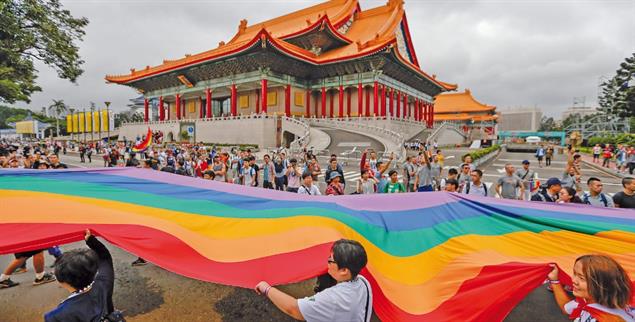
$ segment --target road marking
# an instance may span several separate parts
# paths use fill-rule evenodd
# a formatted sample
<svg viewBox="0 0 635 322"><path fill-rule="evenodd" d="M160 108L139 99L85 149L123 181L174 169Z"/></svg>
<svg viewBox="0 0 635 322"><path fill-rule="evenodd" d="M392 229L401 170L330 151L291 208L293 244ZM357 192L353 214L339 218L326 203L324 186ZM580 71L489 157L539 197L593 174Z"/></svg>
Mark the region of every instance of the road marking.
<svg viewBox="0 0 635 322"><path fill-rule="evenodd" d="M370 147L372 143L368 142L342 142L337 145L339 147Z"/></svg>

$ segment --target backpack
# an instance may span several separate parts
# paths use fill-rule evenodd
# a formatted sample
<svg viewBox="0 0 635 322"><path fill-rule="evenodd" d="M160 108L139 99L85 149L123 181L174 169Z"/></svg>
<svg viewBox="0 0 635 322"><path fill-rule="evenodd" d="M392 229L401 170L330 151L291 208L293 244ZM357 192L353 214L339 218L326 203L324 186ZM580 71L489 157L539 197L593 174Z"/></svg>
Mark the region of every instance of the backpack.
<svg viewBox="0 0 635 322"><path fill-rule="evenodd" d="M602 202L604 205L604 207L608 207L608 201L605 196L604 193L600 193L600 198ZM586 204L591 204L589 198L589 194L587 193L585 193L583 197L583 203Z"/></svg>
<svg viewBox="0 0 635 322"><path fill-rule="evenodd" d="M281 162L274 162L274 168L276 173L281 173L283 172L285 168L284 169L284 164Z"/></svg>
<svg viewBox="0 0 635 322"><path fill-rule="evenodd" d="M466 188L465 194L469 194L470 188L472 184L472 182L467 182L466 185L465 190ZM487 197L488 193L487 187L485 183L482 183L483 188L485 192L485 197L486 195Z"/></svg>

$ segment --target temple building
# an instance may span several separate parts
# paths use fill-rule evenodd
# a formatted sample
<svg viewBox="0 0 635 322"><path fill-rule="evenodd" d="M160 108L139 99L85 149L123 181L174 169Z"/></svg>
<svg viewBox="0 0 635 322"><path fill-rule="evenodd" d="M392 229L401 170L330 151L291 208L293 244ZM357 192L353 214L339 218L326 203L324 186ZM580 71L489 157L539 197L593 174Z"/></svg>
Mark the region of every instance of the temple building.
<svg viewBox="0 0 635 322"><path fill-rule="evenodd" d="M131 69L129 75L106 75L107 82L130 86L144 95L145 121L189 120L258 114L328 118L372 116L420 121L427 126L433 126L434 110L434 97L441 93L456 89L456 85L445 83L421 70L413 45L402 0L391 0L379 7L363 10L358 0L332 0L264 22L250 25L246 20L240 21L236 35L227 42L221 41L215 49L173 60L165 60L158 66ZM157 115L150 115L151 106L157 106Z"/></svg>
<svg viewBox="0 0 635 322"><path fill-rule="evenodd" d="M451 93L444 93L435 97L434 106L434 122L441 122L447 121L460 124L466 132L473 129L482 130L488 135L495 135L498 116L495 106L488 105L478 102L472 95L471 90L467 89L463 92Z"/></svg>

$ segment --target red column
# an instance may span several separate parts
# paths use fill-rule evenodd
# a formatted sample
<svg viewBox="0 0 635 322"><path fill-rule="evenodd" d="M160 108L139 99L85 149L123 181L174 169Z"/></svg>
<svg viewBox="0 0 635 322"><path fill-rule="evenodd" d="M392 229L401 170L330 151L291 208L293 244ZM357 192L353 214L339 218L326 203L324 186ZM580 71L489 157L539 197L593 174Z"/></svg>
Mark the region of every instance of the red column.
<svg viewBox="0 0 635 322"><path fill-rule="evenodd" d="M374 104L373 107L373 112L374 116L378 116L379 114L379 103L378 99L379 93L379 88L378 81L375 81L373 85L373 100Z"/></svg>
<svg viewBox="0 0 635 322"><path fill-rule="evenodd" d="M207 90L206 88L206 118L211 118L212 116L212 91L209 87Z"/></svg>
<svg viewBox="0 0 635 322"><path fill-rule="evenodd" d="M413 112L414 120L417 121L418 121L419 114L418 109L418 99L416 98L414 98L413 105Z"/></svg>
<svg viewBox="0 0 635 322"><path fill-rule="evenodd" d="M290 117L291 115L291 101L290 103L291 97L291 88L290 84L287 84L285 88L285 116Z"/></svg>
<svg viewBox="0 0 635 322"><path fill-rule="evenodd" d="M159 98L158 113L159 111L159 121L164 121L164 109L163 98L161 95Z"/></svg>
<svg viewBox="0 0 635 322"><path fill-rule="evenodd" d="M361 83L362 82L358 83L358 116L362 116L363 114L363 88Z"/></svg>
<svg viewBox="0 0 635 322"><path fill-rule="evenodd" d="M408 101L408 97L407 94L404 93L403 99L404 99L403 105L404 107L404 112L403 114L404 118L407 118L409 113Z"/></svg>
<svg viewBox="0 0 635 322"><path fill-rule="evenodd" d="M428 110L428 103L426 102L424 103L423 104L423 121L426 125L427 127L428 123L428 119L429 115Z"/></svg>
<svg viewBox="0 0 635 322"><path fill-rule="evenodd" d="M397 91L396 104L396 112L395 116L396 118L400 118L401 113L400 109L401 101L401 92Z"/></svg>
<svg viewBox="0 0 635 322"><path fill-rule="evenodd" d="M365 93L365 116L368 117L370 116L370 92L368 89L364 89Z"/></svg>
<svg viewBox="0 0 635 322"><path fill-rule="evenodd" d="M147 123L149 119L149 102L147 98L145 98L144 101L144 122L146 122Z"/></svg>
<svg viewBox="0 0 635 322"><path fill-rule="evenodd" d="M435 104L431 103L430 108L430 127L433 127L434 123L434 105Z"/></svg>
<svg viewBox="0 0 635 322"><path fill-rule="evenodd" d="M343 85L340 84L339 89L338 105L339 107L339 115L338 115L340 118L344 116L344 90Z"/></svg>
<svg viewBox="0 0 635 322"><path fill-rule="evenodd" d="M231 116L236 116L237 114L237 96L236 85L234 84L233 83L231 87L230 112Z"/></svg>
<svg viewBox="0 0 635 322"><path fill-rule="evenodd" d="M391 118L394 118L394 97L394 90L391 88L389 92L389 111Z"/></svg>
<svg viewBox="0 0 635 322"><path fill-rule="evenodd" d="M347 117L350 117L351 113L352 94L352 92L351 90L347 88L346 91L348 95L347 96L347 114L346 112Z"/></svg>
<svg viewBox="0 0 635 322"><path fill-rule="evenodd" d="M165 120L169 120L170 118L170 107L168 102L168 105L166 109L166 111Z"/></svg>
<svg viewBox="0 0 635 322"><path fill-rule="evenodd" d="M331 90L331 94L329 96L330 100L329 117L332 118L333 118L334 112L334 95L332 91Z"/></svg>
<svg viewBox="0 0 635 322"><path fill-rule="evenodd" d="M311 115L310 114L311 96L311 89L307 89L306 96L306 116L308 119Z"/></svg>
<svg viewBox="0 0 635 322"><path fill-rule="evenodd" d="M267 114L267 79L262 79L261 82L261 99L262 113Z"/></svg>
<svg viewBox="0 0 635 322"><path fill-rule="evenodd" d="M382 85L381 96L381 109L380 116L385 117L386 115L386 86L384 85Z"/></svg>
<svg viewBox="0 0 635 322"><path fill-rule="evenodd" d="M181 99L180 94L176 94L176 105L175 109L176 119L179 120L180 120L181 116L181 111L180 113L181 107Z"/></svg>
<svg viewBox="0 0 635 322"><path fill-rule="evenodd" d="M321 89L321 115L322 117L326 117L326 88L323 86Z"/></svg>
<svg viewBox="0 0 635 322"><path fill-rule="evenodd" d="M204 109L203 102L203 101L202 97L199 97L199 119L202 119L203 117L204 112L203 114Z"/></svg>

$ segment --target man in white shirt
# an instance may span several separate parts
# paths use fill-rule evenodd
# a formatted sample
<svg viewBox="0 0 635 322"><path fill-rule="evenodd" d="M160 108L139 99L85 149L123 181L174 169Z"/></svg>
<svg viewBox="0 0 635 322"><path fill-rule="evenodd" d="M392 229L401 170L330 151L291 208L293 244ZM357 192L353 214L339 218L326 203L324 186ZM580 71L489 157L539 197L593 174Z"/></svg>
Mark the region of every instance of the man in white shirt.
<svg viewBox="0 0 635 322"><path fill-rule="evenodd" d="M464 187L462 193L470 195L488 196L488 192L486 184L481 181L482 175L483 175L482 170L476 169L471 172L471 182L466 182Z"/></svg>
<svg viewBox="0 0 635 322"><path fill-rule="evenodd" d="M367 265L367 255L362 245L357 241L341 239L334 243L327 261L328 275L334 280L336 284L319 292L313 296L300 299L296 299L263 281L257 284L255 288L256 292L269 298L281 311L298 320L305 320L311 322L332 322L337 321L360 322L369 322L372 315L372 292L369 282L362 276L357 274Z"/></svg>
<svg viewBox="0 0 635 322"><path fill-rule="evenodd" d="M298 190L298 194L317 195L321 195L319 188L315 185L313 184L313 180L312 176L310 172L303 172L302 177L303 182L302 184Z"/></svg>

